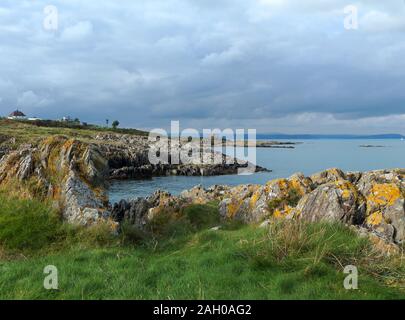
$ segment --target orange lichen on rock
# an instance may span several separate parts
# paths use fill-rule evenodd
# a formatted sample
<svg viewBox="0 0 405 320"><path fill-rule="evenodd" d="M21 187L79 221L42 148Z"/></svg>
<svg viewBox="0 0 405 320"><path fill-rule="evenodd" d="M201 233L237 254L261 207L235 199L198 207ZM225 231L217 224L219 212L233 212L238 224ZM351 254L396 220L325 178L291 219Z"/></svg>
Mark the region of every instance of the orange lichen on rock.
<svg viewBox="0 0 405 320"><path fill-rule="evenodd" d="M401 190L396 184L392 183L386 183L382 184L373 184L370 194L367 198L367 204L371 206L390 206L394 204L401 196Z"/></svg>
<svg viewBox="0 0 405 320"><path fill-rule="evenodd" d="M283 208L279 209L275 209L273 213L273 217L277 219L282 219L286 218L293 212L293 208L290 206L286 204L285 204Z"/></svg>
<svg viewBox="0 0 405 320"><path fill-rule="evenodd" d="M260 198L262 195L262 193L260 189L258 190L256 190L253 194L250 200L250 208L254 208L255 207L257 202Z"/></svg>
<svg viewBox="0 0 405 320"><path fill-rule="evenodd" d="M335 184L342 192L342 198L345 200L351 198L353 195L356 201L359 197L359 193L355 186L350 182L345 180L338 180L334 182L336 183Z"/></svg>
<svg viewBox="0 0 405 320"><path fill-rule="evenodd" d="M284 179L280 179L276 180L276 181L279 186L280 190L283 190L284 191L288 189L289 185L289 184L288 180Z"/></svg>
<svg viewBox="0 0 405 320"><path fill-rule="evenodd" d="M391 224L391 220L387 217L387 213L397 202L397 201L403 197L400 187L394 183L374 183L371 187L370 191L366 198L367 204L366 225L382 233L387 229L387 226Z"/></svg>
<svg viewBox="0 0 405 320"><path fill-rule="evenodd" d="M228 218L233 218L236 214L240 208L243 202L242 200L238 200L234 198L233 198L229 204L228 205L227 212Z"/></svg>
<svg viewBox="0 0 405 320"><path fill-rule="evenodd" d="M383 215L381 211L377 211L371 214L367 217L366 222L367 224L372 226L376 226L380 225L383 221Z"/></svg>

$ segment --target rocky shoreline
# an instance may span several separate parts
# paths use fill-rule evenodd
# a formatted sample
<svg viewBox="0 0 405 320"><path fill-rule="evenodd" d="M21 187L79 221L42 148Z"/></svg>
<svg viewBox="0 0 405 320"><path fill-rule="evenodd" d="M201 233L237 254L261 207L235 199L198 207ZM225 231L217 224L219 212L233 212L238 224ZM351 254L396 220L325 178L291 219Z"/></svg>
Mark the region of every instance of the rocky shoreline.
<svg viewBox="0 0 405 320"><path fill-rule="evenodd" d="M211 163L210 157L214 157L214 153L210 150L195 156L190 163L171 164L170 155L168 156L169 164L160 164L152 165L149 160L148 155L151 144L146 137L106 134L98 135L94 139L103 141L103 143L98 145L101 152L108 161L109 171L109 180L146 179L159 176L168 176L172 175L181 176L210 176L219 175L236 174L240 168L247 167L247 162L238 161L222 154L222 162L218 164ZM269 171L269 170L256 165L256 172Z"/></svg>
<svg viewBox="0 0 405 320"><path fill-rule="evenodd" d="M126 221L141 229L162 211L173 210L173 212L185 205L206 203L214 201L218 203L219 211L223 219L236 220L265 226L275 219L300 219L308 221L338 221L351 226L360 232L374 238L375 242L391 245L402 245L405 241L405 169L398 169L363 172L344 172L338 169L330 169L310 177L298 173L286 179L273 180L264 185L214 186L208 189L197 187L184 192L179 196L173 196L160 190L150 197L110 205L107 192L109 179L144 179L152 176L165 175L214 175L235 173L246 164L226 165L227 156L222 155L223 163L219 165L204 165L193 163L174 165L149 165L147 156L150 144L146 138L126 135L105 134L92 137L91 143L62 136L51 136L36 143L22 144L15 150L2 148L3 155L0 161L0 187L22 197L30 197L52 202L67 222L85 225L108 222L113 230L118 231L121 222ZM259 167L257 171L267 170Z"/></svg>
<svg viewBox="0 0 405 320"><path fill-rule="evenodd" d="M264 227L274 220L282 219L291 220L341 222L354 228L360 235L369 237L379 247L388 252L397 251L400 245L405 244L405 169L384 170L365 172L351 172L345 173L338 169L330 169L307 178L302 174L296 174L287 179L277 179L269 182L265 185L243 185L235 187L223 186L216 186L206 189L199 186L184 192L179 196L173 196L166 192L158 191L148 198L139 198L128 202L123 200L112 207L112 215L117 222L127 221L141 229L160 212L172 209L174 213L185 205L194 204L205 204L216 200L222 218L228 220L236 220L250 224L258 224Z"/></svg>

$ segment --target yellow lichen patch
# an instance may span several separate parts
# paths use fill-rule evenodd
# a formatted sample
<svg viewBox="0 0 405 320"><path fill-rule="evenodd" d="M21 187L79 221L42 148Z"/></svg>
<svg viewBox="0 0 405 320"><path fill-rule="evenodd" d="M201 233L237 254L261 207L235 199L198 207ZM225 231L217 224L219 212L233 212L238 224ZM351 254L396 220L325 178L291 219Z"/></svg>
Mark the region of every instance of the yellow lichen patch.
<svg viewBox="0 0 405 320"><path fill-rule="evenodd" d="M380 225L383 221L383 216L381 212L379 211L377 211L368 216L366 220L367 224L372 226L376 226Z"/></svg>
<svg viewBox="0 0 405 320"><path fill-rule="evenodd" d="M252 196L250 200L250 208L254 208L255 207L257 202L260 198L261 197L261 193L260 190L257 190Z"/></svg>
<svg viewBox="0 0 405 320"><path fill-rule="evenodd" d="M294 177L289 179L279 179L269 182L266 186L265 190L270 190L266 193L269 199L267 203L267 210L275 217L281 217L289 215L291 213L291 209L297 206L298 202L307 191L305 187L302 183L300 179Z"/></svg>
<svg viewBox="0 0 405 320"><path fill-rule="evenodd" d="M279 209L276 209L273 214L273 218L274 217L278 219L282 217L283 215Z"/></svg>
<svg viewBox="0 0 405 320"><path fill-rule="evenodd" d="M284 208L282 209L276 209L273 213L273 217L277 219L281 219L285 218L289 215L290 215L293 210L293 208L288 205L284 205Z"/></svg>
<svg viewBox="0 0 405 320"><path fill-rule="evenodd" d="M242 204L242 201L240 200L232 199L232 200L228 205L227 210L227 214L228 218L233 218L236 214L240 208Z"/></svg>
<svg viewBox="0 0 405 320"><path fill-rule="evenodd" d="M267 194L271 191L271 185L269 181L264 187L264 193Z"/></svg>
<svg viewBox="0 0 405 320"><path fill-rule="evenodd" d="M300 195L304 195L306 190L304 190L299 180L297 179L294 179L290 180L290 187L298 191Z"/></svg>
<svg viewBox="0 0 405 320"><path fill-rule="evenodd" d="M294 177L290 179L279 179L274 181L273 184L277 186L281 193L281 198L286 198L290 197L291 193L293 192L295 196L299 196L300 197L304 195L307 191L306 186L306 182L303 183L302 181L295 177ZM272 184L269 184L269 188L271 189Z"/></svg>
<svg viewBox="0 0 405 320"><path fill-rule="evenodd" d="M62 168L60 168L61 152L63 146L67 139L61 136L52 136L45 139L42 143L42 149L41 147L42 156L40 156L46 160L46 165L47 173L50 178L59 178L63 175Z"/></svg>
<svg viewBox="0 0 405 320"><path fill-rule="evenodd" d="M351 194L351 193L348 189L344 189L346 190L343 190L343 195L342 193L343 198L348 199L346 198L350 198Z"/></svg>
<svg viewBox="0 0 405 320"><path fill-rule="evenodd" d="M67 150L73 146L75 142L75 140L74 139L70 139L66 141L63 145L63 149Z"/></svg>
<svg viewBox="0 0 405 320"><path fill-rule="evenodd" d="M358 198L358 192L356 188L355 188L353 184L347 181L341 180L339 180L335 182L335 184L341 191L342 189L342 196L344 199L348 199L354 196L354 199L357 200Z"/></svg>
<svg viewBox="0 0 405 320"><path fill-rule="evenodd" d="M344 173L340 170L336 168L332 168L325 171L312 175L311 178L312 182L318 185L324 184L328 182L337 181L346 179Z"/></svg>
<svg viewBox="0 0 405 320"><path fill-rule="evenodd" d="M289 184L288 180L284 179L281 179L277 180L277 182L279 186L280 190L282 190L283 191L288 189L289 185Z"/></svg>
<svg viewBox="0 0 405 320"><path fill-rule="evenodd" d="M336 168L330 168L332 169L328 169L327 172L334 176L340 176L341 174L340 170L339 170Z"/></svg>
<svg viewBox="0 0 405 320"><path fill-rule="evenodd" d="M392 184L373 184L370 195L367 198L367 202L370 206L375 205L385 206L386 205L390 206L394 204L401 196L401 191L396 184L390 183Z"/></svg>

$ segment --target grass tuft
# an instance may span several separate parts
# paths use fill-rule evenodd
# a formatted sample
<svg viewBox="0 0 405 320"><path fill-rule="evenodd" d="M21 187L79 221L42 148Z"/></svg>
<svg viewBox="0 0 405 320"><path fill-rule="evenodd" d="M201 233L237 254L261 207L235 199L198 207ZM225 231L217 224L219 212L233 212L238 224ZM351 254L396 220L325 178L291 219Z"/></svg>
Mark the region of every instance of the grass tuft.
<svg viewBox="0 0 405 320"><path fill-rule="evenodd" d="M1 208L0 209L0 244L5 248L13 250L19 250L28 249L35 250L50 244L60 237L61 231L58 215L50 207L34 200L21 200L13 199L0 195Z"/></svg>

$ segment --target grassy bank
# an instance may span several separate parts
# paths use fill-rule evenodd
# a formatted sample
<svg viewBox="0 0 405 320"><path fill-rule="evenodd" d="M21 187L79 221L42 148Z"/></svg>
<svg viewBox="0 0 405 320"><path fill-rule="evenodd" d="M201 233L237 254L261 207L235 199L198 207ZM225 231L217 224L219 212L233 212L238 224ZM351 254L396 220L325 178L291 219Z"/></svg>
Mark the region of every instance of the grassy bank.
<svg viewBox="0 0 405 320"><path fill-rule="evenodd" d="M2 248L2 256L0 264L0 299L238 299L397 299L405 297L405 293L402 288L405 270L400 257L385 258L375 251L367 240L361 239L349 229L339 224L302 224L290 222L274 224L268 229L224 223L220 230L215 231L210 228L219 224L218 215L215 204L200 206L189 206L174 216L169 212L162 215L151 223L148 230L142 232L130 226L124 226L122 235L113 238L101 227L85 229L66 226L48 206L34 201L22 202L10 199L3 195L0 199L0 241ZM59 291L50 291L43 289L43 268L48 265L55 265L59 272ZM343 285L344 275L342 267L350 264L357 266L359 270L359 290L344 290Z"/></svg>
<svg viewBox="0 0 405 320"><path fill-rule="evenodd" d="M17 147L21 144L32 143L43 138L56 135L61 135L91 142L95 135L102 133L115 133L142 136L148 136L147 132L135 129L129 129L119 128L115 129L92 125L84 126L55 121L17 121L0 118L0 146L3 141L2 137L14 138L15 142L13 147Z"/></svg>

